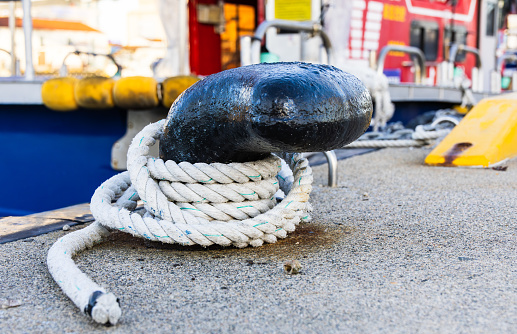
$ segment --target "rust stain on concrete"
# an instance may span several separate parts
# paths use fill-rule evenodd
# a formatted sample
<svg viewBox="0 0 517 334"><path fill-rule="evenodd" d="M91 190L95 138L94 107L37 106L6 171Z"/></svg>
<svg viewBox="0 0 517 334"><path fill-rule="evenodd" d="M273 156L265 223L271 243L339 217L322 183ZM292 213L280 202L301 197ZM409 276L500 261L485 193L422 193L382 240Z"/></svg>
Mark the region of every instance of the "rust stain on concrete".
<svg viewBox="0 0 517 334"><path fill-rule="evenodd" d="M260 247L248 247L239 249L234 247L223 247L216 245L204 248L200 246L183 246L175 244L166 244L133 237L127 233L117 232L111 234L108 238L108 242L104 243L103 246L108 248L115 247L149 250L167 250L181 253L184 257L190 253L194 256L198 256L204 252L208 256L217 257L250 256L254 258L279 258L283 259L287 257L294 258L316 253L327 249L342 239L353 237L354 229L344 225L326 225L315 223L306 223L298 225L294 232L288 234L287 238L283 239L279 239L276 243L270 244L265 244Z"/></svg>

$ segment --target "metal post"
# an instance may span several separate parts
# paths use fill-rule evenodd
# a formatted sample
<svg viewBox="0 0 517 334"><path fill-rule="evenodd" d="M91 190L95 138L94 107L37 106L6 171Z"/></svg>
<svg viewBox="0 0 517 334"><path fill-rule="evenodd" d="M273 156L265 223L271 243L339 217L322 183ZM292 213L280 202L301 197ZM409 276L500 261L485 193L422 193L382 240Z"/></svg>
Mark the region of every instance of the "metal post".
<svg viewBox="0 0 517 334"><path fill-rule="evenodd" d="M480 71L478 67L473 67L471 71L471 88L473 92L478 92L479 82L480 77L479 75Z"/></svg>
<svg viewBox="0 0 517 334"><path fill-rule="evenodd" d="M178 45L179 53L179 75L185 75L190 73L187 57L187 52L188 48L187 41L187 32L188 28L187 15L188 17L187 10L187 5L188 7L187 1L182 0L178 2L179 8L178 7L179 13L179 41Z"/></svg>
<svg viewBox="0 0 517 334"><path fill-rule="evenodd" d="M477 75L478 79L478 84L476 92L483 92L484 90L484 74L482 70L479 70Z"/></svg>
<svg viewBox="0 0 517 334"><path fill-rule="evenodd" d="M398 45L387 45L382 48L379 54L377 61L377 73L382 76L383 72L385 59L390 51L397 51L406 53L412 55L416 60L415 65L419 68L416 72L415 79L415 84L424 84L426 73L425 57L423 52L419 49L415 47Z"/></svg>
<svg viewBox="0 0 517 334"><path fill-rule="evenodd" d="M478 73L482 73L482 66L480 53L478 49L464 45L453 44L450 46L449 61L451 71L449 79L450 81L454 81L454 63L456 59L458 52L462 51L473 54L476 58L476 66L477 70L475 71L473 67L472 82L472 90L475 92L479 92L483 90L482 76L478 75Z"/></svg>
<svg viewBox="0 0 517 334"><path fill-rule="evenodd" d="M25 54L26 60L25 75L25 79L29 81L34 80L34 71L32 55L32 27L31 4L31 0L22 0L23 16L23 27L25 43Z"/></svg>
<svg viewBox="0 0 517 334"><path fill-rule="evenodd" d="M368 56L369 54L369 68L376 70L377 68L377 51L375 50L370 50Z"/></svg>
<svg viewBox="0 0 517 334"><path fill-rule="evenodd" d="M242 36L240 39L240 52L241 66L245 66L250 65L252 64L251 57L251 37L249 36Z"/></svg>
<svg viewBox="0 0 517 334"><path fill-rule="evenodd" d="M334 151L325 151L327 152L323 152L326 156L329 168L328 177L328 186L331 187L336 187L337 185L337 158Z"/></svg>
<svg viewBox="0 0 517 334"><path fill-rule="evenodd" d="M502 93L501 92L501 73L496 70L495 70L491 72L490 83L490 92L496 94Z"/></svg>
<svg viewBox="0 0 517 334"><path fill-rule="evenodd" d="M512 91L516 92L517 90L517 72L514 71L512 74L511 85L512 83Z"/></svg>
<svg viewBox="0 0 517 334"><path fill-rule="evenodd" d="M15 41L15 29L16 25L15 21L16 19L15 14L15 10L16 4L14 1L10 1L9 4L9 26L11 42L11 76L13 76L17 75L16 57L15 46L16 46Z"/></svg>
<svg viewBox="0 0 517 334"><path fill-rule="evenodd" d="M447 61L443 61L438 64L437 83L437 85L440 86L448 87L453 86L448 78L448 74L449 62Z"/></svg>
<svg viewBox="0 0 517 334"><path fill-rule="evenodd" d="M302 31L299 33L300 39L300 61L305 61L306 57L307 50L306 49L306 33Z"/></svg>
<svg viewBox="0 0 517 334"><path fill-rule="evenodd" d="M260 55L261 43L267 30L273 27L314 34L318 34L322 38L323 45L327 52L328 59L328 63L331 64L333 60L333 54L332 45L328 36L325 32L320 24L315 22L303 22L282 20L263 21L256 30L251 45L251 61L254 65L260 63Z"/></svg>

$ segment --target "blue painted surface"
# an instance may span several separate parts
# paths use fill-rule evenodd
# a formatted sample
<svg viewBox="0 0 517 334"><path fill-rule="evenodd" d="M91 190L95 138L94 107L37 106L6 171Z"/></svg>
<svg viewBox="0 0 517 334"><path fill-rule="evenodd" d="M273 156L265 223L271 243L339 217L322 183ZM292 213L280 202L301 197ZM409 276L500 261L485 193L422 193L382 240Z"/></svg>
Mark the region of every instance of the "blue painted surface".
<svg viewBox="0 0 517 334"><path fill-rule="evenodd" d="M0 216L15 215L23 215L60 208L81 203L89 202L94 190L106 179L118 173L110 167L111 149L114 142L124 135L126 123L126 111L117 109L109 110L80 110L64 113L52 111L42 106L0 105Z"/></svg>
<svg viewBox="0 0 517 334"><path fill-rule="evenodd" d="M395 112L392 118L389 122L402 122L406 127L410 127L414 128L416 119L423 114L430 111L434 111L442 109L447 109L452 107L454 105L452 103L444 102L434 102L430 101L428 102L401 102L395 103Z"/></svg>
<svg viewBox="0 0 517 334"><path fill-rule="evenodd" d="M387 78L389 83L399 84L401 79L401 69L384 69L383 72L384 76L385 74Z"/></svg>

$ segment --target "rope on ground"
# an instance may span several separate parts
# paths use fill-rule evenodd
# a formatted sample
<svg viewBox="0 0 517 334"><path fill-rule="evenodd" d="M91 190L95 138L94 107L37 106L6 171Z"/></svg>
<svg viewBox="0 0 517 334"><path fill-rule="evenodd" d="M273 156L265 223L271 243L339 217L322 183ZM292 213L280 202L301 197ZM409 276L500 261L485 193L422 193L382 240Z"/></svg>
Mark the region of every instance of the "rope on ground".
<svg viewBox="0 0 517 334"><path fill-rule="evenodd" d="M426 131L423 126L420 125L415 128L415 131L409 131L411 138L405 139L403 137L409 133L407 129L402 130L388 136L383 136L379 133L366 133L363 138L351 143L343 148L376 148L399 147L416 147L425 146L437 139L446 136L452 129L445 129ZM382 136L383 139L369 139L372 138L378 138ZM396 139L397 135L401 139Z"/></svg>
<svg viewBox="0 0 517 334"><path fill-rule="evenodd" d="M101 242L112 230L119 230L148 240L185 245L200 245L206 247L214 244L239 247L260 246L265 242L274 243L279 238L284 238L301 222L310 220L309 213L312 209L308 201L312 186L312 172L307 160L300 154L278 154L292 170L292 175L284 175L280 172L281 162L280 157L272 155L264 160L253 162L224 164L216 163L209 164L166 161L149 156L149 147L155 144L161 133L164 120L146 126L133 140L128 152L128 171L118 174L107 180L96 190L92 198L90 208L96 221L86 228L66 235L58 240L49 250L47 261L49 272L67 296L85 313L91 316L97 323L116 324L122 314L117 298L95 283L79 270L72 259L74 255ZM274 195L279 188L287 195L277 204ZM143 202L144 210L137 209L139 199Z"/></svg>

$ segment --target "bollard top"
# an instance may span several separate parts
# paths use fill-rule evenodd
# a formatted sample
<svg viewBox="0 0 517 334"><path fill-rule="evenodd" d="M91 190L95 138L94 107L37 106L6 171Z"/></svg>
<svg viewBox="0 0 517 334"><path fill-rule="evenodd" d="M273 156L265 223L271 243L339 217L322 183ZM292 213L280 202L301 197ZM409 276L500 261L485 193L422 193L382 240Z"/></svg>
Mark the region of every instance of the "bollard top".
<svg viewBox="0 0 517 334"><path fill-rule="evenodd" d="M271 152L282 151L294 152L323 151L339 148L358 138L369 126L372 113L372 104L370 94L358 78L329 65L291 62L287 63L265 63L241 67L225 71L209 76L190 87L171 106L160 142L160 158L167 160L198 162L225 162L258 160Z"/></svg>

